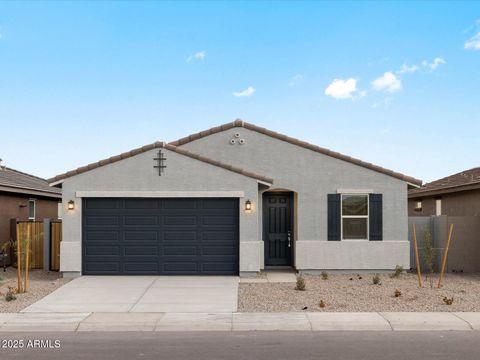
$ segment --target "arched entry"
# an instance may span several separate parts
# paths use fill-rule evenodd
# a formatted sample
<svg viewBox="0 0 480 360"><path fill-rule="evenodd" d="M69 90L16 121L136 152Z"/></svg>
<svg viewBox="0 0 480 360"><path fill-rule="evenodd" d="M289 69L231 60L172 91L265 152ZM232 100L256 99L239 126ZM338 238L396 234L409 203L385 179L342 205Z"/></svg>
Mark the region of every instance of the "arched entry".
<svg viewBox="0 0 480 360"><path fill-rule="evenodd" d="M284 267L289 267L293 265L294 253L294 241L293 237L294 233L294 193L290 191L269 191L263 193L263 225L264 255L265 267L273 267L277 266Z"/></svg>

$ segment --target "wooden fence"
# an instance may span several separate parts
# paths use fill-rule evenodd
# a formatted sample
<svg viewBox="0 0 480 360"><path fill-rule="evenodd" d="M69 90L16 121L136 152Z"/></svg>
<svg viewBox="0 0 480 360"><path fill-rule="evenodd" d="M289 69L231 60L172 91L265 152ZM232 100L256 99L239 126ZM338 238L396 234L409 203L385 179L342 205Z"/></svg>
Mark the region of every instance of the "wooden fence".
<svg viewBox="0 0 480 360"><path fill-rule="evenodd" d="M62 239L62 222L51 222L50 225L50 270L59 271L60 267L60 243Z"/></svg>
<svg viewBox="0 0 480 360"><path fill-rule="evenodd" d="M30 234L30 251L29 255L30 259L30 269L43 269L44 238L44 222L38 222L20 221L17 222L16 241L20 240L22 246L28 234ZM16 256L13 261L16 263Z"/></svg>
<svg viewBox="0 0 480 360"><path fill-rule="evenodd" d="M59 221L34 222L30 221L19 221L16 219L11 219L11 239L10 264L16 267L17 260L16 251L16 244L12 243L21 239L21 245L24 244L27 235L30 234L30 242L29 261L31 269L42 269L54 271L59 271L60 267L60 243L62 239L62 223ZM48 249L49 254L45 259L44 252ZM45 224L49 224L50 228L45 229ZM44 264L49 258L49 263ZM47 244L43 243L47 240Z"/></svg>

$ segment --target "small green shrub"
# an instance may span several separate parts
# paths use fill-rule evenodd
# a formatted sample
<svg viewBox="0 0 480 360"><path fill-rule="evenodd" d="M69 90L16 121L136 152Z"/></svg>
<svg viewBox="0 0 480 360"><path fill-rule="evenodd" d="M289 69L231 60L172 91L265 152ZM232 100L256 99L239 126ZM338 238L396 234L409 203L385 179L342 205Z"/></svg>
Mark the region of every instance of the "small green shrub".
<svg viewBox="0 0 480 360"><path fill-rule="evenodd" d="M300 291L305 291L306 289L306 282L304 278L300 275L296 277L296 285L295 290Z"/></svg>
<svg viewBox="0 0 480 360"><path fill-rule="evenodd" d="M372 279L373 284L376 285L380 285L381 283L381 279L379 275L378 274L374 274L373 278Z"/></svg>
<svg viewBox="0 0 480 360"><path fill-rule="evenodd" d="M322 280L328 280L329 276L327 272L326 271L322 271L321 276Z"/></svg>
<svg viewBox="0 0 480 360"><path fill-rule="evenodd" d="M400 276L404 271L404 270L403 266L399 265L396 265L395 269L393 274L391 274L391 278L399 278Z"/></svg>
<svg viewBox="0 0 480 360"><path fill-rule="evenodd" d="M9 286L8 289L8 290L5 296L5 300L8 302L15 300L16 300L16 295L15 297L16 292L17 292L15 288Z"/></svg>

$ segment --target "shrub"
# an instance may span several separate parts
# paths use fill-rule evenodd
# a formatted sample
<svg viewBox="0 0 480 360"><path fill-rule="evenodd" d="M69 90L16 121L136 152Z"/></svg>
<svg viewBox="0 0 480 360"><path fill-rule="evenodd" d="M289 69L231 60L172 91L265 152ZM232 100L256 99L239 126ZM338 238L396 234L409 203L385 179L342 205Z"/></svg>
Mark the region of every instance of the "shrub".
<svg viewBox="0 0 480 360"><path fill-rule="evenodd" d="M296 277L296 285L295 290L300 291L305 291L306 289L306 282L304 278L300 275Z"/></svg>
<svg viewBox="0 0 480 360"><path fill-rule="evenodd" d="M321 276L323 281L324 280L328 280L329 276L327 272L326 271L322 271Z"/></svg>
<svg viewBox="0 0 480 360"><path fill-rule="evenodd" d="M435 269L435 250L433 246L432 237L431 233L428 227L426 225L423 230L424 252L424 259L426 267L426 280L428 280L431 288L433 288L433 279L432 275Z"/></svg>
<svg viewBox="0 0 480 360"><path fill-rule="evenodd" d="M379 275L378 274L374 274L373 278L372 279L373 284L376 285L380 285L381 283L381 279Z"/></svg>
<svg viewBox="0 0 480 360"><path fill-rule="evenodd" d="M404 269L402 265L396 265L395 269L393 274L391 274L391 278L399 278L402 273L403 273Z"/></svg>
<svg viewBox="0 0 480 360"><path fill-rule="evenodd" d="M452 305L454 301L454 297L453 296L450 298L449 298L445 296L443 299L444 303L447 305Z"/></svg>
<svg viewBox="0 0 480 360"><path fill-rule="evenodd" d="M8 289L8 290L5 296L5 300L8 302L15 300L16 300L16 296L15 295L17 291L15 288L9 286Z"/></svg>

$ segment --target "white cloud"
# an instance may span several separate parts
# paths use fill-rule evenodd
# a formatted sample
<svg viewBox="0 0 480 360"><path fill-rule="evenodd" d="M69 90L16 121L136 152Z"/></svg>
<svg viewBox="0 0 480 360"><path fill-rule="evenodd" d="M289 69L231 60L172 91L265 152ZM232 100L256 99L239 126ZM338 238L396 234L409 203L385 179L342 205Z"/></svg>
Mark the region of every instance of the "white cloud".
<svg viewBox="0 0 480 360"><path fill-rule="evenodd" d="M202 51L196 52L196 53L188 57L186 61L188 63L194 60L203 60L206 56L206 51L204 50Z"/></svg>
<svg viewBox="0 0 480 360"><path fill-rule="evenodd" d="M464 45L464 48L470 50L480 50L480 30L479 32L466 41Z"/></svg>
<svg viewBox="0 0 480 360"><path fill-rule="evenodd" d="M378 91L385 91L391 93L398 91L402 89L402 84L400 79L396 77L395 73L389 72L385 72L382 76L376 79L371 83L374 89Z"/></svg>
<svg viewBox="0 0 480 360"><path fill-rule="evenodd" d="M397 74L413 73L419 70L420 69L419 66L415 65L408 66L408 65L404 63L401 68L401 69L397 71Z"/></svg>
<svg viewBox="0 0 480 360"><path fill-rule="evenodd" d="M233 92L233 96L238 97L248 97L252 95L253 95L256 90L254 87L250 86L246 89L241 91L235 92Z"/></svg>
<svg viewBox="0 0 480 360"><path fill-rule="evenodd" d="M435 71L438 67L439 66L446 63L447 62L443 59L445 58L437 57L430 63L425 60L422 63L422 65L427 68L431 71Z"/></svg>
<svg viewBox="0 0 480 360"><path fill-rule="evenodd" d="M345 79L334 79L330 84L325 90L325 95L330 96L336 99L349 99L353 98L356 92L358 91L357 86L357 80L353 78Z"/></svg>
<svg viewBox="0 0 480 360"><path fill-rule="evenodd" d="M295 74L290 80L288 84L288 85L292 87L297 85L304 80L304 76L301 74Z"/></svg>

